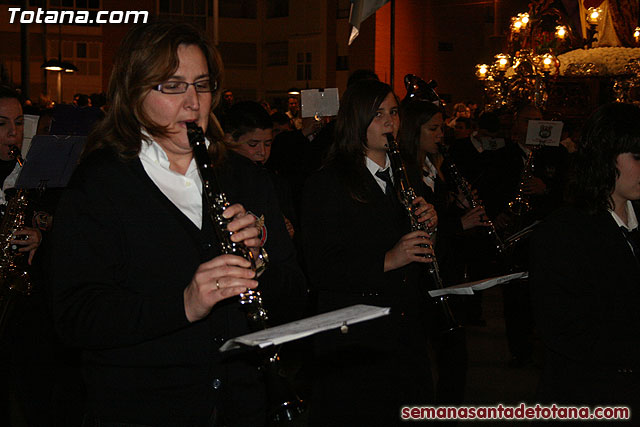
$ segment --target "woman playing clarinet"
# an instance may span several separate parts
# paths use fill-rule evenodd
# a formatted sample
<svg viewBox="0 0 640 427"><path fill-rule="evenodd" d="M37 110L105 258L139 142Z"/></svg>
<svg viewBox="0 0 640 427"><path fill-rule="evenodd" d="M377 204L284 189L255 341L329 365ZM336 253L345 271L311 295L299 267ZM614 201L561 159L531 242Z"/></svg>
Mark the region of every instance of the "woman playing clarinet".
<svg viewBox="0 0 640 427"><path fill-rule="evenodd" d="M250 355L226 356L218 351L225 340L248 332L249 328L237 295L259 284L247 258L222 253L202 192L202 183L187 135L187 126L194 123L204 131L215 171L228 199L235 202L224 211L233 240L254 249L264 244L272 259L266 273L260 277L260 287L265 298L287 287L277 298L286 304L285 296L304 283L273 190L266 175L249 160L224 150L221 131L212 110L220 96L222 65L216 51L197 29L187 24L154 23L135 27L126 35L117 54L109 86L110 107L104 120L91 135L81 161L58 207L53 239L52 277L54 290L54 311L59 331L68 342L82 349L88 400L85 422L86 426L223 426L260 426L265 424L265 394L257 364ZM258 229L256 218L264 219Z"/></svg>
<svg viewBox="0 0 640 427"><path fill-rule="evenodd" d="M388 85L374 80L365 80L350 86L342 98L336 124L336 134L327 165L309 179L305 190L302 216L303 251L310 282L317 295L317 311L323 312L356 304L366 304L391 307L391 314L386 317L351 326L346 334L335 331L320 336L316 341L313 390L310 416L312 426L345 425L389 426L401 424L400 411L402 405L433 402L433 391L427 347L428 312L430 308L423 297L425 281L423 266L429 262L431 240L425 231L411 231L408 217L395 192L387 148L387 134L397 135L399 120L397 98ZM416 198L414 206L419 222L430 222L434 228L437 222L435 210L421 198Z"/></svg>

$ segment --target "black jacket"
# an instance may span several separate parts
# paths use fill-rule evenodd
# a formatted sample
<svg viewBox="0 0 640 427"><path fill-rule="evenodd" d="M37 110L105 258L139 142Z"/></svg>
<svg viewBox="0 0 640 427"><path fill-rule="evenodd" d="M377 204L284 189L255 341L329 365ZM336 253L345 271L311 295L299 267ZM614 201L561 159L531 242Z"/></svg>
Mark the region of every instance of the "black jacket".
<svg viewBox="0 0 640 427"><path fill-rule="evenodd" d="M259 425L264 418L264 393L255 362L249 357L224 357L217 350L225 340L248 331L243 312L235 299L217 304L207 318L192 324L186 320L182 293L200 264L219 254L219 248L204 206L203 227L201 231L154 185L138 159L124 163L108 152L99 150L79 165L59 205L53 235L52 277L54 292L54 313L60 333L70 344L83 348L90 415L106 420L141 424L195 426L207 422L215 406L232 425ZM229 153L224 167L219 170L220 186L226 190L229 201L242 203L246 210L265 217L268 234L265 246L271 257L269 272L262 276L260 290L277 298L305 286L295 259L294 249L287 235L273 190L264 172L240 156Z"/></svg>
<svg viewBox="0 0 640 427"><path fill-rule="evenodd" d="M573 208L565 208L552 215L535 231L531 241L530 282L537 328L546 348L546 360L540 388L542 402L548 402L599 405L614 403L637 406L640 399L640 266L618 226L609 213L589 215Z"/></svg>
<svg viewBox="0 0 640 427"><path fill-rule="evenodd" d="M356 201L350 195L343 178L336 167L330 166L311 176L305 188L302 213L303 252L311 286L317 293L317 311L323 312L356 304L366 304L392 307L390 316L351 326L347 335L333 330L316 339L316 363L314 371L313 403L310 416L312 426L345 425L391 426L399 423L400 405L412 402L426 403L432 401L433 394L427 349L427 333L429 304L425 304L422 292L426 278L415 265L388 272L383 271L385 255L409 229L407 217L398 203L391 203L367 170L361 170L365 185L367 202Z"/></svg>

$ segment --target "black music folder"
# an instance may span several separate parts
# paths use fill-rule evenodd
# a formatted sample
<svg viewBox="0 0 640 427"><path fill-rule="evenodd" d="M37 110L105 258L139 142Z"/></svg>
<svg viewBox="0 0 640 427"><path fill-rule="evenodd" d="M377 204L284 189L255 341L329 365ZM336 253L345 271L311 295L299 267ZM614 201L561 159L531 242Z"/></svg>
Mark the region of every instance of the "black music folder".
<svg viewBox="0 0 640 427"><path fill-rule="evenodd" d="M24 165L17 180L15 187L24 189L47 188L57 188L66 186L78 162L81 153L86 141L86 136L46 135L35 135L32 140Z"/></svg>

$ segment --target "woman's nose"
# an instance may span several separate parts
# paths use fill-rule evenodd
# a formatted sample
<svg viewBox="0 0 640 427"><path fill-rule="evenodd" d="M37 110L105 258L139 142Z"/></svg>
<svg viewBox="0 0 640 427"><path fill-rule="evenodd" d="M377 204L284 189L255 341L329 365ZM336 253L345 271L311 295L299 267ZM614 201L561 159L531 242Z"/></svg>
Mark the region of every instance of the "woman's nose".
<svg viewBox="0 0 640 427"><path fill-rule="evenodd" d="M185 106L186 106L194 110L198 111L200 106L199 103L199 97L197 92L195 88L195 86L189 86L186 91L184 95L185 97Z"/></svg>
<svg viewBox="0 0 640 427"><path fill-rule="evenodd" d="M8 135L11 136L16 136L17 134L17 125L13 122L9 122L8 125L9 126L8 131Z"/></svg>

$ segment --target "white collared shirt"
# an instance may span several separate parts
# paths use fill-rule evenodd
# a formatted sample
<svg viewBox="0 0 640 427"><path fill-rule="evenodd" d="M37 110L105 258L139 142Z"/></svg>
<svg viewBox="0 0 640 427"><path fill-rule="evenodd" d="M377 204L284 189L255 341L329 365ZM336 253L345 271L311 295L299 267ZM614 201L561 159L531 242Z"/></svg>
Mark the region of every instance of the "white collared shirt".
<svg viewBox="0 0 640 427"><path fill-rule="evenodd" d="M435 192L435 182L437 175L437 171L435 167L426 155L422 166L423 174L423 182L428 186Z"/></svg>
<svg viewBox="0 0 640 427"><path fill-rule="evenodd" d="M150 136L151 142L142 141L139 157L146 172L151 179L171 202L200 229L202 228L202 182L194 159L192 159L184 176L170 169L170 163L167 155L160 145Z"/></svg>
<svg viewBox="0 0 640 427"><path fill-rule="evenodd" d="M482 153L484 150L483 146L481 141L476 138L476 137L478 133L477 131L470 135L470 140L472 144L478 153Z"/></svg>
<svg viewBox="0 0 640 427"><path fill-rule="evenodd" d="M528 157L530 154L532 150L524 144L520 144L519 142L519 146L524 153L524 156L521 156L521 159L524 165L526 166Z"/></svg>
<svg viewBox="0 0 640 427"><path fill-rule="evenodd" d="M386 182L377 176L375 175L379 171L384 171L390 168L390 161L388 155L386 155L385 160L385 167L381 168L378 164L366 156L365 157L365 164L367 168L372 175L383 192L386 193ZM393 171L390 169L390 174L392 182L396 183L393 176Z"/></svg>
<svg viewBox="0 0 640 427"><path fill-rule="evenodd" d="M13 171L6 177L2 187L2 191L0 191L0 205L6 204L7 202L5 195L5 191L8 189L14 188L18 177L22 169L22 168L18 162L16 162Z"/></svg>
<svg viewBox="0 0 640 427"><path fill-rule="evenodd" d="M629 200L626 203L626 210L627 214L628 224L625 224L623 220L612 210L609 209L609 211L619 227L625 227L629 231L631 231L638 227L638 222L637 217L632 204Z"/></svg>

